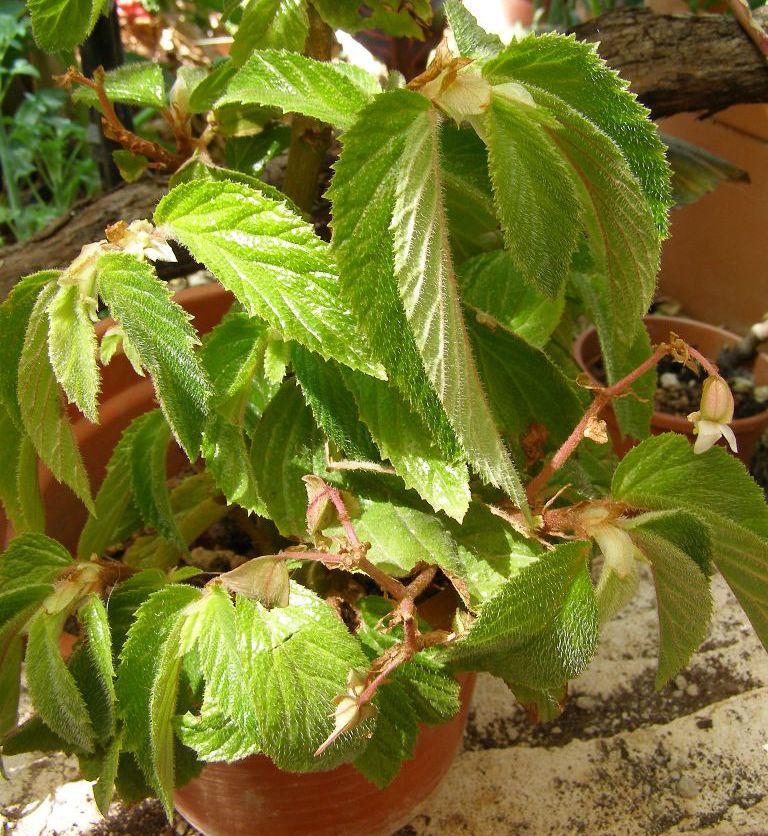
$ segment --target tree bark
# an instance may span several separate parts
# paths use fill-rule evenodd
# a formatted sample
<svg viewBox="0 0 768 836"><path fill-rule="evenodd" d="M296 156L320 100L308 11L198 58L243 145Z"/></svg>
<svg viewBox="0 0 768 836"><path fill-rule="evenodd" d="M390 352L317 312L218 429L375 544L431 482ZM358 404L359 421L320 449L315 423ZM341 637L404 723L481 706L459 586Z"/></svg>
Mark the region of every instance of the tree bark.
<svg viewBox="0 0 768 836"><path fill-rule="evenodd" d="M601 16L573 29L579 39L597 42L600 55L630 83L630 88L650 110L654 118L690 111L715 112L733 104L768 102L768 62L734 18L721 15L659 15L646 8L624 8ZM764 26L768 23L768 8L764 7L754 13L755 19Z"/></svg>

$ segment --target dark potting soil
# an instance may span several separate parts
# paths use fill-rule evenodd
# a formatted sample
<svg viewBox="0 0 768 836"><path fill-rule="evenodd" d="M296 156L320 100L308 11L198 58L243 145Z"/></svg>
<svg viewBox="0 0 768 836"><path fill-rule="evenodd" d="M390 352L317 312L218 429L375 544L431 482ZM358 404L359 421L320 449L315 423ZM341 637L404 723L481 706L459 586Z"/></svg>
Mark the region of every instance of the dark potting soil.
<svg viewBox="0 0 768 836"><path fill-rule="evenodd" d="M697 373L675 361L670 357L663 357L657 365L657 386L654 396L654 410L669 414L684 417L699 410L703 384L707 376L705 372ZM734 418L747 418L768 409L768 387L756 387L752 370L741 368L736 369L723 369L723 375L730 387L734 398ZM607 381L601 358L590 365L590 373L603 384Z"/></svg>

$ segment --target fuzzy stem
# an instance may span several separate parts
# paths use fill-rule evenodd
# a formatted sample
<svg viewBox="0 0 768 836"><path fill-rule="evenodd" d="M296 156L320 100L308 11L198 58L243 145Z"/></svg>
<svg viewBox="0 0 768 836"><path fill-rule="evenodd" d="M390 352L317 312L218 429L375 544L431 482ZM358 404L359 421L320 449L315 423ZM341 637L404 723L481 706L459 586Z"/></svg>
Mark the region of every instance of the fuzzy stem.
<svg viewBox="0 0 768 836"><path fill-rule="evenodd" d="M326 156L331 140L331 127L317 120L306 116L296 115L293 119L287 165L283 188L284 193L302 210L309 215L316 200L319 175L326 161ZM305 49L305 55L320 61L331 61L334 42L334 32L324 23L310 2L308 9L310 27Z"/></svg>

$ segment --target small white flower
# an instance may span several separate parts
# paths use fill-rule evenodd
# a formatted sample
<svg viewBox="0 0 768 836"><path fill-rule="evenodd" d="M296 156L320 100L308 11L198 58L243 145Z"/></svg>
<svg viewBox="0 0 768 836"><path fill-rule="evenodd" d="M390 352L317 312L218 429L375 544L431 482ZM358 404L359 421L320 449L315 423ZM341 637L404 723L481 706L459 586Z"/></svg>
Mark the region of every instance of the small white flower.
<svg viewBox="0 0 768 836"><path fill-rule="evenodd" d="M169 244L164 233L155 227L148 220L137 220L127 224L119 222L106 229L108 241L117 246L126 253L141 259L145 258L150 261L157 261L176 262L177 258Z"/></svg>
<svg viewBox="0 0 768 836"><path fill-rule="evenodd" d="M421 92L430 99L458 124L484 113L490 104L491 86L474 66L461 68L453 64L441 72L438 76L423 86Z"/></svg>
<svg viewBox="0 0 768 836"><path fill-rule="evenodd" d="M703 386L700 410L688 415L688 420L694 424L694 433L697 437L694 447L694 453L699 454L704 453L717 443L721 437L725 439L733 452L737 452L737 442L733 431L729 425L733 418L734 408L733 396L727 383L722 377L713 375L707 378Z"/></svg>

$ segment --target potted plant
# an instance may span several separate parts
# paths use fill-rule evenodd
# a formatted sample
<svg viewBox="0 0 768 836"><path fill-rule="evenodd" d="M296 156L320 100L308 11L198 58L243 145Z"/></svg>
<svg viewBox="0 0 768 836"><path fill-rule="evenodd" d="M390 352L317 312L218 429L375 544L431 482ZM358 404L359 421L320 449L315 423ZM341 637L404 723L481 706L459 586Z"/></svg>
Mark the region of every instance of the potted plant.
<svg viewBox="0 0 768 836"><path fill-rule="evenodd" d="M709 378L696 422L701 433L727 432L730 392L707 357L672 335L652 348L641 319L651 301L669 202L669 177L661 143L645 111L589 46L563 36L528 37L506 47L480 29L458 1L445 4L459 54L441 48L423 76L386 85L350 66L329 62L332 27L372 25L357 3L314 1L284 8L249 4L229 59L208 75L181 69L167 99L154 65L90 79L68 74L102 110L106 130L126 147L119 159L127 171L150 165L176 172L152 219L121 219L65 269L24 277L0 309L0 417L3 439L0 494L13 533L0 560L0 719L4 753L42 749L74 752L105 810L116 788L126 799L157 795L170 815L175 801L205 833L372 832L394 827L444 771L461 729L458 673L494 673L540 720L555 716L598 645L600 628L634 592L640 563L651 564L659 603L659 687L679 671L704 637L712 612L708 580L715 566L725 577L764 643L768 638L768 512L762 494L740 463L718 448L697 454L682 435L648 436L647 404L628 396L662 357L704 367ZM247 172L215 165L228 124L262 120L255 137L274 138L278 112L294 112L284 195ZM592 392L580 386L557 340L569 328L566 292L593 313L607 362L608 384ZM175 258L169 240L189 250L237 300L227 313L224 293L199 292L182 309L155 275L153 261ZM173 129L177 147L132 134L119 123L111 102L151 97ZM338 130L341 148L330 186L333 240L327 244L308 221L330 135ZM616 466L600 453L607 436L600 414L611 402L643 441ZM52 48L70 47L90 25L70 4L72 28L58 27L34 4L31 15L39 42ZM377 26L411 27L424 2L399 13L369 2ZM36 715L18 725L17 706L22 665ZM58 643L65 629L77 638L66 661ZM277 32L286 46L307 44L307 55L273 47ZM402 762L422 777L396 784ZM113 318L93 327L100 310Z"/></svg>

